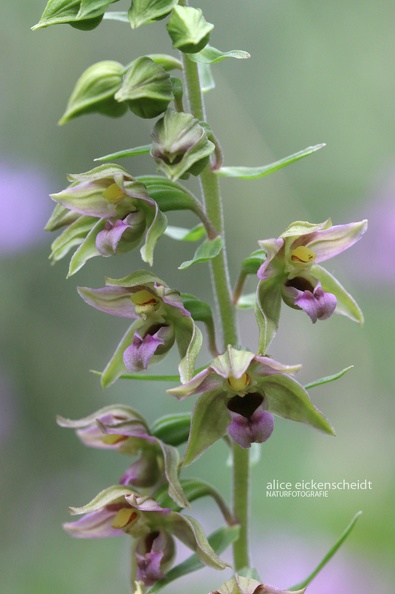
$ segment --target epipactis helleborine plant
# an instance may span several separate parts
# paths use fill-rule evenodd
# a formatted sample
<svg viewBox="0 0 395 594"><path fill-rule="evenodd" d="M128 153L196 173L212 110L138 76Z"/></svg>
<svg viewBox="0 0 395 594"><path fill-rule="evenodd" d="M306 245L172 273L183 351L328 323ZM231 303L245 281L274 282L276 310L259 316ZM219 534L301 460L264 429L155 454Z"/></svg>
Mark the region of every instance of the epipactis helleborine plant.
<svg viewBox="0 0 395 594"><path fill-rule="evenodd" d="M206 262L211 269L214 314L204 294L197 296L172 288L153 271L136 269L120 279L107 278L103 288L78 287L82 300L101 312L130 320L130 324L100 376L103 388L122 378L132 381L132 398L138 397L137 381L175 383L167 392L180 400L199 395L192 412L169 413L149 424L139 412L127 404L108 405L78 421L57 417L60 426L74 429L84 446L115 451L133 459L114 485L104 489L87 505L69 509L81 519L63 524L66 531L77 538L99 538L126 534L132 539L131 588L135 594L155 594L176 580L206 565L221 570L231 567L218 556L229 546L233 547L233 576L209 594L301 594L343 541L344 534L313 573L294 588L283 589L263 583L250 560L248 531L250 450L253 444L264 444L273 434L275 417L302 423L332 436L333 428L311 400L306 388L293 377L302 365L286 365L271 358L267 351L278 327L282 302L306 313L314 323L338 313L362 324L363 315L355 300L321 264L352 246L366 231L367 221L345 224L294 222L276 239L259 240L259 250L244 259L234 294L230 286L219 180L221 176L256 179L318 151L323 145L312 146L270 165L259 167L224 167L221 146L205 116L204 94L215 87L212 66L226 59L248 59L249 53L240 50L222 51L209 44L215 26L206 20L201 9L184 0L131 0L127 12L111 10L117 0L49 0L35 30L65 23L82 31L93 29L110 19L133 29L143 27L154 36L163 23L171 45L170 53L143 55L124 65L114 60L97 61L83 72L73 89L60 125L91 112L119 118L129 113L146 121L157 118L147 134L148 144L124 150L96 159L105 162L88 171L68 176L69 187L50 196L57 203L45 229L61 232L52 244L51 260L55 263L72 251L68 277L76 273L93 257L110 257L139 248L142 262L153 267L155 249L165 235L183 245L200 242L193 255L180 264L178 286L185 287L182 270ZM183 478L184 469L221 439L230 447L233 488L232 511L218 490L202 479ZM241 347L238 336L235 311L245 297L241 295L247 274L257 274L257 287L253 302L259 333L258 345ZM225 524L207 537L201 525L185 511L198 498L210 496L223 515ZM111 160L147 154L157 173L137 176ZM179 355L178 371L170 376L149 375L149 367L162 361L175 345ZM172 211L187 211L198 220L192 230L168 225ZM177 539L192 550L193 556L174 566ZM200 177L200 196L184 184L192 175ZM194 369L200 352L211 359L199 370ZM344 372L312 382L316 386L340 377ZM160 388L157 396L166 407L166 390ZM196 324L203 323L205 334Z"/></svg>

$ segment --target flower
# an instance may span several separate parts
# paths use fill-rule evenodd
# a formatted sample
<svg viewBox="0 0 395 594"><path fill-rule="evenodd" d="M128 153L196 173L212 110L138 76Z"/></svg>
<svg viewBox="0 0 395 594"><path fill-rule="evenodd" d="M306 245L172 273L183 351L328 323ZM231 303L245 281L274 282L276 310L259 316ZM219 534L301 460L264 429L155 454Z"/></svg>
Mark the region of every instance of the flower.
<svg viewBox="0 0 395 594"><path fill-rule="evenodd" d="M219 589L214 592L209 593L212 594L292 594L289 590L281 590L267 584L263 584L254 579L241 576L236 574L234 578L222 585ZM304 594L306 588L301 589L303 590L293 591L293 594Z"/></svg>
<svg viewBox="0 0 395 594"><path fill-rule="evenodd" d="M71 514L84 514L82 518L74 522L65 523L64 528L71 535L78 538L96 538L116 536L126 533L135 539L135 552L138 570L137 580L148 586L154 583L163 577L174 556L174 536L195 552L203 563L222 570L227 566L216 554L209 544L199 524L192 518L162 507L151 497L141 495L127 487L116 485L101 492L88 504L79 508L70 508Z"/></svg>
<svg viewBox="0 0 395 594"><path fill-rule="evenodd" d="M66 226L62 233L52 244L51 259L55 262L61 259L72 249L78 246L70 262L69 275L74 274L92 257L101 255L105 257L131 250L144 241L141 251L142 259L152 265L153 259L153 252L157 241L167 227L167 220L155 201L149 197L144 184L136 180L123 168L117 165L102 165L85 173L69 175L70 186L61 192L51 195L52 199L58 203L45 229L52 231Z"/></svg>
<svg viewBox="0 0 395 594"><path fill-rule="evenodd" d="M135 319L122 340L102 375L103 385L109 385L125 372L136 372L146 369L149 365L162 359L176 342L183 358L179 367L181 376L189 378L192 374L194 362L201 346L202 337L189 312L184 306L179 292L170 288L158 277L147 271L137 271L122 279L106 279L106 287L99 289L92 289L85 287L78 287L79 294L90 305L101 311L116 316Z"/></svg>
<svg viewBox="0 0 395 594"><path fill-rule="evenodd" d="M307 393L301 385L289 375L301 369L299 365L286 366L268 357L256 356L248 350L239 350L228 345L227 351L213 360L210 365L185 384L167 391L180 399L196 394L202 394L195 407L192 418L190 435L183 463L187 465L197 458L210 446L227 433L240 447L249 448L253 442L262 443L269 438L273 429L273 414L289 419L308 424L326 433L333 434L333 430L322 415L311 402Z"/></svg>
<svg viewBox="0 0 395 594"><path fill-rule="evenodd" d="M77 420L72 420L58 417L57 421L60 426L75 429L78 437L86 446L103 449L110 449L131 456L138 456L137 460L127 469L120 479L122 485L141 488L158 487L162 484L167 482L169 496L181 507L190 506L178 478L179 454L176 448L164 442L151 434L144 418L132 408L124 405L109 405L84 418Z"/></svg>
<svg viewBox="0 0 395 594"><path fill-rule="evenodd" d="M256 317L261 330L260 343L260 352L265 352L277 329L280 311L281 300L291 307L304 310L313 322L329 318L334 312L344 315L355 321L363 324L363 314L355 301L336 279L318 264L344 251L360 239L367 229L367 221L334 226L329 219L321 224L313 224L305 222L293 222L279 238L264 240L258 242L267 257L256 272L260 281L257 291Z"/></svg>

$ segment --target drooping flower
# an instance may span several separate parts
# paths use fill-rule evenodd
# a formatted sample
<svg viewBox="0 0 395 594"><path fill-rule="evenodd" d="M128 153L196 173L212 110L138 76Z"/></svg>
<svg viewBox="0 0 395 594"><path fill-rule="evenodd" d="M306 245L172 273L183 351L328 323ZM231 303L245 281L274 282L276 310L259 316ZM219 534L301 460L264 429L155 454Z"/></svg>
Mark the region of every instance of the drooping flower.
<svg viewBox="0 0 395 594"><path fill-rule="evenodd" d="M227 433L237 443L244 448L250 447L253 442L262 443L269 438L273 429L273 414L289 419L308 424L328 434L334 434L333 430L320 412L314 406L304 388L289 375L299 370L300 366L286 366L268 357L258 356L247 350L239 350L228 345L227 351L213 360L211 364L185 384L167 391L180 399L196 394L202 394L197 402L192 417L191 430L183 464L188 465L210 446Z"/></svg>
<svg viewBox="0 0 395 594"><path fill-rule="evenodd" d="M158 488L164 483L168 483L168 494L181 507L189 506L189 504L178 478L179 456L177 449L152 435L144 418L132 408L124 405L109 405L84 418L77 420L72 420L58 417L57 421L60 426L75 429L78 437L86 446L103 449L109 449L138 458L119 479L122 485L140 488L154 487Z"/></svg>
<svg viewBox="0 0 395 594"><path fill-rule="evenodd" d="M103 312L120 317L131 318L135 320L126 333L102 375L103 385L108 385L127 372L136 372L146 369L150 364L160 361L176 342L182 358L179 368L182 378L188 378L192 376L194 362L201 346L202 339L200 331L196 326L189 312L184 306L179 292L170 288L154 274L146 271L137 271L122 279L106 279L106 287L99 289L92 289L81 286L78 290L80 295L88 304Z"/></svg>
<svg viewBox="0 0 395 594"><path fill-rule="evenodd" d="M71 535L78 538L96 538L116 536L127 533L136 541L137 580L148 586L161 579L173 560L174 552L174 537L196 552L203 563L218 569L223 569L227 566L216 554L208 542L199 524L192 518L162 507L151 497L143 496L128 488L120 485L116 485L101 492L88 504L79 508L69 508L72 514L84 514L82 518L74 522L65 523L64 528Z"/></svg>
<svg viewBox="0 0 395 594"><path fill-rule="evenodd" d="M259 241L259 245L266 254L266 258L258 270L259 283L257 293L256 315L261 329L260 352L265 352L277 328L280 311L281 300L291 307L304 310L313 322L329 318L334 312L342 314L359 323L363 323L363 315L357 303L335 278L318 264L335 256L350 247L360 239L367 229L367 221L334 226L329 219L321 224L312 224L305 222L293 222L279 238Z"/></svg>
<svg viewBox="0 0 395 594"><path fill-rule="evenodd" d="M160 211L156 202L150 198L143 183L137 181L123 168L117 165L102 165L86 173L69 175L70 186L57 194L52 194L51 198L58 203L45 229L52 231L63 227L67 227L53 243L51 257L54 262L60 260L72 249L77 247L70 264L69 275L78 271L87 260L95 256L109 256L130 250L144 242L141 252L142 259L152 265L153 259L153 252L157 241L166 229L167 220L164 214Z"/></svg>

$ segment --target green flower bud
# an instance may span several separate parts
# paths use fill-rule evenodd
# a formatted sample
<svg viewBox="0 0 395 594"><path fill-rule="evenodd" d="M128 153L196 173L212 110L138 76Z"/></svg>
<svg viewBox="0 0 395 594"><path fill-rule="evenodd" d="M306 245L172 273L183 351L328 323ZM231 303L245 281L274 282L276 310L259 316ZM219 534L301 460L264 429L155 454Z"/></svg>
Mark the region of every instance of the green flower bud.
<svg viewBox="0 0 395 594"><path fill-rule="evenodd" d="M78 80L70 97L66 110L59 123L61 125L76 117L88 113L101 113L113 117L118 117L124 114L127 109L126 105L118 103L114 98L115 93L121 88L124 68L120 63L113 61L102 61L93 65L86 70Z"/></svg>
<svg viewBox="0 0 395 594"><path fill-rule="evenodd" d="M189 114L168 109L163 117L156 124L152 133L153 140L151 154L156 160L159 170L172 180L188 177L189 174L198 175L208 163L209 157L216 147L208 139L206 131L196 118Z"/></svg>
<svg viewBox="0 0 395 594"><path fill-rule="evenodd" d="M143 118L153 118L159 115L165 111L169 103L173 98L171 79L169 73L147 56L143 56L133 61L127 69L121 87L115 95L115 99L120 102L126 102L132 112Z"/></svg>
<svg viewBox="0 0 395 594"><path fill-rule="evenodd" d="M206 46L209 41L210 33L214 26L213 24L207 22L204 18L201 9L189 7L176 6L173 10L172 14L167 25L167 29L173 44L174 48L186 53L196 53L200 51Z"/></svg>

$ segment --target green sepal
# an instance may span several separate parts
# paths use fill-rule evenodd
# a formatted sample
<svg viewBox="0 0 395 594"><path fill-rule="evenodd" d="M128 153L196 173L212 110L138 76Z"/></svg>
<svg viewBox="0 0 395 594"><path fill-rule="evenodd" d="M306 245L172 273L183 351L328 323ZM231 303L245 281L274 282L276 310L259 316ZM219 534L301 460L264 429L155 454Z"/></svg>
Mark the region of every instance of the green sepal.
<svg viewBox="0 0 395 594"><path fill-rule="evenodd" d="M335 312L341 314L362 325L364 322L364 316L359 306L352 296L347 292L337 279L330 274L327 270L318 265L313 265L311 268L311 274L321 282L321 285L324 291L335 295L337 302Z"/></svg>
<svg viewBox="0 0 395 594"><path fill-rule="evenodd" d="M168 226L165 232L165 235L175 240L179 241L192 242L199 241L206 236L206 231L203 224L199 224L191 229L173 226Z"/></svg>
<svg viewBox="0 0 395 594"><path fill-rule="evenodd" d="M201 9L197 8L179 6L175 6L173 10L170 18L167 24L167 29L174 48L186 53L196 53L201 51L207 44L214 25L205 20Z"/></svg>
<svg viewBox="0 0 395 594"><path fill-rule="evenodd" d="M141 146L123 150L124 151L119 151L94 159L94 161L112 161L115 159L125 158L130 157L144 155L149 154L151 149L151 144Z"/></svg>
<svg viewBox="0 0 395 594"><path fill-rule="evenodd" d="M131 27L134 29L144 24L147 24L165 17L166 15L170 13L172 9L178 2L178 0L132 0L132 5L128 12L128 17Z"/></svg>
<svg viewBox="0 0 395 594"><path fill-rule="evenodd" d="M52 261L54 263L60 260L73 248L80 245L85 239L97 221L97 217L79 215L78 219L71 223L51 244L51 253L49 257Z"/></svg>
<svg viewBox="0 0 395 594"><path fill-rule="evenodd" d="M201 569L204 565L195 553L183 562L171 569L166 573L166 577L158 581L148 590L147 594L156 594L169 584L179 578ZM214 532L208 537L208 541L213 550L218 554L220 554L226 550L230 545L238 539L240 530L239 526L227 526L219 529Z"/></svg>
<svg viewBox="0 0 395 594"><path fill-rule="evenodd" d="M213 172L224 177L234 177L247 180L261 178L293 163L305 157L310 155L325 146L325 144L314 145L285 158L268 165L260 167L244 167L240 166L230 167L221 167Z"/></svg>
<svg viewBox="0 0 395 594"><path fill-rule="evenodd" d="M282 374L273 374L262 379L260 384L267 398L268 411L280 417L309 425L327 434L334 436L335 432L321 412L313 405L306 391L298 382L288 375Z"/></svg>
<svg viewBox="0 0 395 594"><path fill-rule="evenodd" d="M130 495L134 492L130 488L119 485L115 485L105 489L93 498L89 503L84 506L78 507L69 507L70 514L76 515L94 512L102 509L106 506L115 502L119 499L123 499L126 495Z"/></svg>
<svg viewBox="0 0 395 594"><path fill-rule="evenodd" d="M183 262L178 268L183 269L189 268L192 264L203 263L209 261L213 259L222 251L223 247L223 241L222 237L218 236L213 239L208 239L203 242L197 249L192 259Z"/></svg>
<svg viewBox="0 0 395 594"><path fill-rule="evenodd" d="M127 276L120 279L114 279L109 277L105 277L105 286L117 286L126 288L135 287L139 285L146 285L150 283L158 283L162 285L166 284L157 276L153 273L149 271L145 270L137 270Z"/></svg>
<svg viewBox="0 0 395 594"><path fill-rule="evenodd" d="M196 325L191 317L184 316L175 320L174 324L177 330L176 337L178 349L182 357L178 367L180 378L182 383L189 381L194 375L196 359L201 349L203 341L202 333Z"/></svg>
<svg viewBox="0 0 395 594"><path fill-rule="evenodd" d="M276 278L259 281L257 289L255 307L255 315L259 330L258 353L264 355L267 351L268 346L275 335L278 327L281 307L281 285Z"/></svg>
<svg viewBox="0 0 395 594"><path fill-rule="evenodd" d="M54 231L59 229L64 226L69 225L76 221L80 216L80 214L70 210L59 203L55 207L50 218L46 224L44 228L47 231Z"/></svg>
<svg viewBox="0 0 395 594"><path fill-rule="evenodd" d="M135 179L144 184L148 194L158 205L162 212L182 210L190 210L194 211L195 207L194 201L187 190L177 183L161 176L151 175L153 176L140 176Z"/></svg>
<svg viewBox="0 0 395 594"><path fill-rule="evenodd" d="M140 250L140 253L143 261L149 263L152 267L153 263L153 256L155 247L157 242L164 233L167 227L167 218L156 204L154 210L148 202L141 201L139 205L140 209L145 213L147 229L145 235L145 240L144 244Z"/></svg>
<svg viewBox="0 0 395 594"><path fill-rule="evenodd" d="M68 102L65 113L60 120L58 125L62 125L74 118L89 113L99 113L113 117L118 117L123 115L127 110L127 106L119 103L113 97L121 87L124 70L123 65L115 61L102 61L92 65L81 75L76 84Z"/></svg>
<svg viewBox="0 0 395 594"><path fill-rule="evenodd" d="M126 373L126 369L123 360L123 354L127 347L132 343L135 332L144 323L140 319L133 322L124 335L107 365L106 366L101 375L101 384L104 389L114 383L120 376Z"/></svg>
<svg viewBox="0 0 395 594"><path fill-rule="evenodd" d="M99 25L107 8L117 0L49 0L38 24L31 28L34 30L58 24L69 24L77 28L84 30L91 30Z"/></svg>
<svg viewBox="0 0 395 594"><path fill-rule="evenodd" d="M226 394L219 394L216 392L210 391L203 394L198 400L192 414L191 429L187 446L182 462L182 466L187 466L195 460L207 449L226 434L227 428L231 421L226 405L227 401Z"/></svg>
<svg viewBox="0 0 395 594"><path fill-rule="evenodd" d="M176 512L173 512L168 515L163 517L162 523L167 531L172 534L187 546L196 552L203 564L218 569L225 569L229 565L220 559L210 545L200 524L193 518L187 515L182 515Z"/></svg>
<svg viewBox="0 0 395 594"><path fill-rule="evenodd" d="M138 116L142 118L152 118L156 117L165 111L169 103L173 99L172 86L170 76L166 70L146 55L135 60L126 68L122 84L115 94L115 99L120 102L126 102L130 110Z"/></svg>
<svg viewBox="0 0 395 594"><path fill-rule="evenodd" d="M162 417L154 422L150 429L150 433L165 443L174 446L178 446L187 441L189 435L190 427L191 415L188 411L187 413L176 413Z"/></svg>
<svg viewBox="0 0 395 594"><path fill-rule="evenodd" d="M258 270L263 263L266 259L266 253L264 249L259 249L250 254L247 258L243 260L241 267L241 272L246 275L253 275L257 274Z"/></svg>
<svg viewBox="0 0 395 594"><path fill-rule="evenodd" d="M208 64L212 64L220 62L225 59L229 58L242 59L246 59L250 57L250 55L248 52L240 50L231 50L227 52L223 52L211 46L207 45L204 49L197 53L190 54L189 58L193 61L199 63Z"/></svg>
<svg viewBox="0 0 395 594"><path fill-rule="evenodd" d="M81 244L74 253L70 261L67 277L68 278L80 270L89 259L101 255L96 246L96 238L99 232L101 232L104 228L106 223L106 219L99 219L89 232L88 234ZM130 243L130 250L134 247L134 243Z"/></svg>
<svg viewBox="0 0 395 594"><path fill-rule="evenodd" d="M330 376L327 376L313 381L308 383L304 387L306 390L335 381L339 379L355 366L352 365L345 368L339 372Z"/></svg>
<svg viewBox="0 0 395 594"><path fill-rule="evenodd" d="M160 447L162 451L164 462L164 472L168 485L168 493L172 500L176 502L181 507L190 507L188 499L180 483L178 475L179 469L179 455L178 450L174 447L165 443L158 439L157 443Z"/></svg>
<svg viewBox="0 0 395 594"><path fill-rule="evenodd" d="M362 514L359 510L355 515L345 530L335 544L324 557L313 572L304 580L298 584L293 586L289 588L289 591L296 593L300 591L304 592L304 590L313 580L331 559L349 535L353 529L357 521Z"/></svg>

